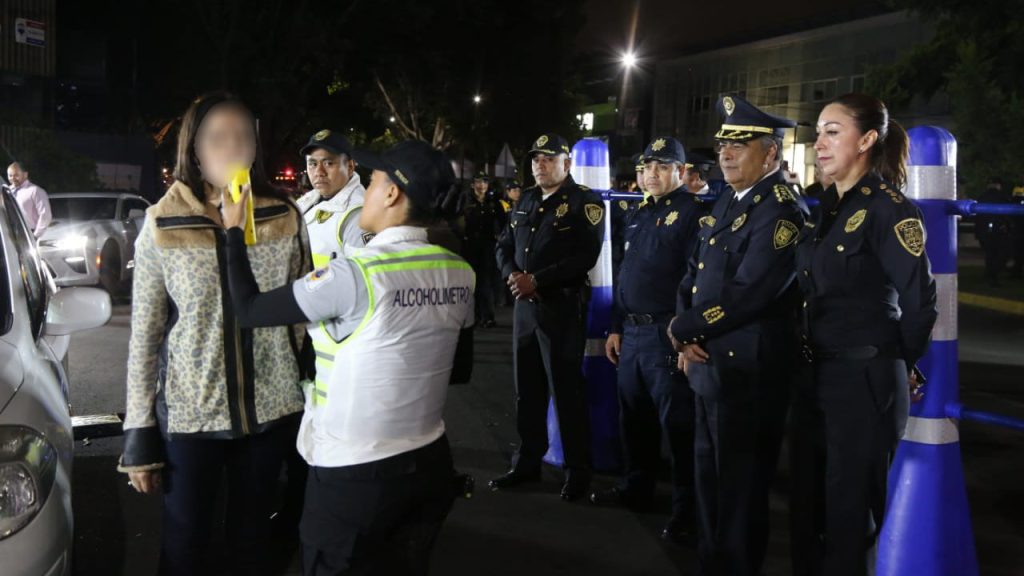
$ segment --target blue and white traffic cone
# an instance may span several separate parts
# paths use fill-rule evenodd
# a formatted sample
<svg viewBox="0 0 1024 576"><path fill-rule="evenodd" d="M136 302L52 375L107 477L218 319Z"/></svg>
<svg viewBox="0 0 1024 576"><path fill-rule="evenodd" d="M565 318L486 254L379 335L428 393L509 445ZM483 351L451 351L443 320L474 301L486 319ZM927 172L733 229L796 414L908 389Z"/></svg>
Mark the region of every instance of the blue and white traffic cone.
<svg viewBox="0 0 1024 576"><path fill-rule="evenodd" d="M918 365L927 378L924 399L912 406L904 435L899 444L889 475L888 509L878 544L877 575L882 576L977 576L978 568L962 467L957 421L949 417L950 408L958 405L957 294L957 226L949 206L956 197L956 141L948 131L937 127L923 126L909 130L911 156L906 195L917 202L922 211L927 234L926 249L936 281L939 313L928 352Z"/></svg>
<svg viewBox="0 0 1024 576"><path fill-rule="evenodd" d="M605 198L604 238L598 262L590 272L591 295L586 330L587 338L582 370L587 383L587 397L590 421L592 466L595 470L610 471L619 469L622 463L619 435L619 408L617 394L617 380L615 368L605 357L604 346L610 322L612 301L612 262L610 201ZM575 144L572 151L573 159L571 173L576 182L598 191L605 191L610 185L609 151L606 144L597 138L586 138ZM549 404L548 425L549 449L543 461L560 467L564 461L556 411L553 402Z"/></svg>

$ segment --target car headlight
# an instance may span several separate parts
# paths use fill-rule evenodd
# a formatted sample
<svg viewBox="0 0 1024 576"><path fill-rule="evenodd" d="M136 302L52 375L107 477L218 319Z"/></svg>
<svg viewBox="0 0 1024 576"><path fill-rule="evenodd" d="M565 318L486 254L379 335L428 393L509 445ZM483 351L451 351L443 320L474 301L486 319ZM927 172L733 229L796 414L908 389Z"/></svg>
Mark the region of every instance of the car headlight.
<svg viewBox="0 0 1024 576"><path fill-rule="evenodd" d="M42 508L52 488L56 474L58 456L53 446L39 432L23 426L1 426L0 431L0 540L11 536L26 526Z"/></svg>
<svg viewBox="0 0 1024 576"><path fill-rule="evenodd" d="M69 235L61 238L55 242L55 246L57 249L71 251L84 249L88 242L88 236L84 235Z"/></svg>

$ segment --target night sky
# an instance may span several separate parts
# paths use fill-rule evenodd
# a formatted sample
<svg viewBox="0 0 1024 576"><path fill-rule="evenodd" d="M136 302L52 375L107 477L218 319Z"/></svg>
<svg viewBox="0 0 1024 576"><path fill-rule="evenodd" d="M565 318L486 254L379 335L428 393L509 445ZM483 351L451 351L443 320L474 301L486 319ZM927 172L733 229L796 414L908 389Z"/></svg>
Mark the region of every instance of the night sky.
<svg viewBox="0 0 1024 576"><path fill-rule="evenodd" d="M640 6L636 38L638 56L663 58L733 45L808 28L822 26L876 14L887 11L883 3L872 0L831 0L815 3L786 0L727 0L723 2L702 2L671 0L590 0L587 4L588 21L580 39L580 49L619 52L627 45L634 5Z"/></svg>

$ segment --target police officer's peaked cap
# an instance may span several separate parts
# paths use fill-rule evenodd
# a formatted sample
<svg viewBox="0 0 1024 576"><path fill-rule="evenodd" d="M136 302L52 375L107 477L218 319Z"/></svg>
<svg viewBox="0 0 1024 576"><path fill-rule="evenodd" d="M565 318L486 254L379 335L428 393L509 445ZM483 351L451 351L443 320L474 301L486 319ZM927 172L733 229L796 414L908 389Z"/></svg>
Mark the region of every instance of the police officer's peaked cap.
<svg viewBox="0 0 1024 576"><path fill-rule="evenodd" d="M444 154L423 141L409 140L397 144L381 154L375 154L369 151L357 150L353 151L353 159L360 164L371 169L385 172L398 187L418 205L433 207L437 205L437 200L446 194L455 181L455 176L450 162Z"/></svg>
<svg viewBox="0 0 1024 576"><path fill-rule="evenodd" d="M686 153L682 144L677 139L670 137L658 137L647 146L640 160L643 163L655 161L665 163L686 163Z"/></svg>
<svg viewBox="0 0 1024 576"><path fill-rule="evenodd" d="M553 133L549 133L540 135L532 144L527 157L532 157L538 154L542 154L552 156L560 154L571 154L571 150L565 138Z"/></svg>
<svg viewBox="0 0 1024 576"><path fill-rule="evenodd" d="M506 190L515 189L521 189L521 184L517 181L513 179L514 180L510 180L505 184L505 188Z"/></svg>
<svg viewBox="0 0 1024 576"><path fill-rule="evenodd" d="M711 167L716 165L717 161L710 155L691 150L687 155L687 162L686 160L687 167Z"/></svg>
<svg viewBox="0 0 1024 576"><path fill-rule="evenodd" d="M489 177L486 172L485 172L481 170L481 171L476 172L473 178L474 180L478 180L489 181Z"/></svg>
<svg viewBox="0 0 1024 576"><path fill-rule="evenodd" d="M764 112L754 106L744 99L738 96L725 96L720 98L717 104L717 109L724 119L721 128L715 135L716 140L746 141L767 135L772 135L779 138L784 137L785 129L795 127L797 122Z"/></svg>
<svg viewBox="0 0 1024 576"><path fill-rule="evenodd" d="M343 154L351 156L353 150L349 141L344 135L328 129L324 129L317 132L311 136L307 143L300 151L300 155L304 156L310 153L317 148L321 148L333 154Z"/></svg>

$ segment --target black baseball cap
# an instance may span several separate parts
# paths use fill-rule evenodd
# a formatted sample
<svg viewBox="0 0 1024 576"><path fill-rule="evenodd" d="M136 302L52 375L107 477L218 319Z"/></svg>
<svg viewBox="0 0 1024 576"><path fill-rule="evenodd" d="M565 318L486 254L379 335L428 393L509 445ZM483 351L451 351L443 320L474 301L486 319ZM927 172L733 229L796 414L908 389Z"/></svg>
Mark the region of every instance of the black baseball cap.
<svg viewBox="0 0 1024 576"><path fill-rule="evenodd" d="M328 129L324 129L319 131L312 135L307 143L300 151L300 155L305 156L317 148L321 148L333 154L343 154L351 157L353 150L349 140L343 135Z"/></svg>
<svg viewBox="0 0 1024 576"><path fill-rule="evenodd" d="M560 154L571 154L571 150L566 139L559 135L552 133L548 133L540 136L534 141L528 153L528 157L531 158L537 154L542 154L550 156L554 156Z"/></svg>
<svg viewBox="0 0 1024 576"><path fill-rule="evenodd" d="M483 171L479 171L474 175L473 180L476 180L489 181L490 179L486 172Z"/></svg>
<svg viewBox="0 0 1024 576"><path fill-rule="evenodd" d="M399 143L380 154L362 150L353 150L353 159L361 165L371 169L386 172L389 177L411 200L419 205L433 207L437 205L438 199L445 196L455 181L455 176L449 159L441 152L425 142L417 140L407 140Z"/></svg>
<svg viewBox="0 0 1024 576"><path fill-rule="evenodd" d="M642 155L641 162L644 163L653 161L665 163L675 163L686 164L686 154L683 145L677 139L670 137L659 137L651 142L647 147Z"/></svg>

